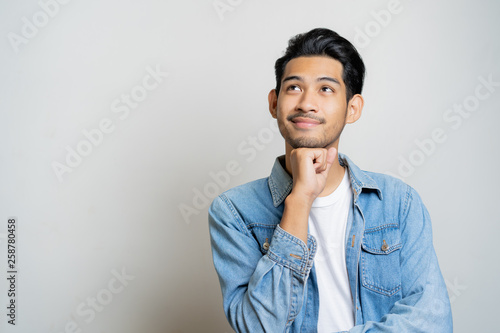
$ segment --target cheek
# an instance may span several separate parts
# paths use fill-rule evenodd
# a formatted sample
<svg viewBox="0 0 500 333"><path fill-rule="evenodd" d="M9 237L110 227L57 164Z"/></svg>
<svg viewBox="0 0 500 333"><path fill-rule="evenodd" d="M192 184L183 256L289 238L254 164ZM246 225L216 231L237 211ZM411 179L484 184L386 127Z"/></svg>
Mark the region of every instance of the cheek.
<svg viewBox="0 0 500 333"><path fill-rule="evenodd" d="M288 124L287 126L288 121L286 119L286 115L283 113L279 111L279 108L277 111L277 122L279 131L283 136L283 134L288 132L287 128Z"/></svg>
<svg viewBox="0 0 500 333"><path fill-rule="evenodd" d="M278 127L281 133L283 133L283 132L286 128L286 120L282 117L278 116L277 120L278 124Z"/></svg>
<svg viewBox="0 0 500 333"><path fill-rule="evenodd" d="M285 125L284 124L286 123L287 113L285 112L283 112L283 105L278 105L276 111L276 118L280 127Z"/></svg>

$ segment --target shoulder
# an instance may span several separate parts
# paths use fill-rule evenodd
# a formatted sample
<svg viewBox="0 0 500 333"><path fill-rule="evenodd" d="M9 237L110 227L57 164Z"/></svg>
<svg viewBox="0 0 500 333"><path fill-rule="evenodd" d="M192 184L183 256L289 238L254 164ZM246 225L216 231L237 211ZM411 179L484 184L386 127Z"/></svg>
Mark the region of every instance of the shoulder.
<svg viewBox="0 0 500 333"><path fill-rule="evenodd" d="M237 186L225 191L221 195L233 201L247 200L264 195L269 192L270 194L268 182L268 177L259 179Z"/></svg>
<svg viewBox="0 0 500 333"><path fill-rule="evenodd" d="M412 190L415 191L412 187L402 180L393 176L381 173L374 172L368 171L362 171L372 179L380 190L384 198L388 195L388 200L389 198L405 196L409 195Z"/></svg>
<svg viewBox="0 0 500 333"><path fill-rule="evenodd" d="M376 201L380 201L380 204L388 203L394 200L404 200L411 190L411 187L403 181L393 176L376 172L364 170L360 168L344 154L339 154L339 161L341 165L347 165L350 173L351 182L355 195L360 194L359 196L360 200Z"/></svg>
<svg viewBox="0 0 500 333"><path fill-rule="evenodd" d="M371 172L372 176L381 187L383 189L382 193L387 196L389 200L396 200L400 203L401 207L401 215L404 217L407 213L410 206L424 206L423 202L417 190L402 180L392 176L384 174Z"/></svg>
<svg viewBox="0 0 500 333"><path fill-rule="evenodd" d="M360 195L360 200L367 204L369 203L372 208L378 207L386 213L390 213L393 218L399 222L405 219L411 209L425 209L424 205L420 196L414 188L402 180L390 175L368 171L362 171L366 176L372 179L380 195L375 199L375 194L369 195L370 192L376 192L372 188L371 191L364 191L364 195Z"/></svg>
<svg viewBox="0 0 500 333"><path fill-rule="evenodd" d="M223 215L230 216L242 223L246 224L257 219L266 219L262 215L266 215L266 213L275 209L268 183L268 177L266 177L243 184L232 188L224 192L214 199L209 209L209 213L213 215Z"/></svg>
<svg viewBox="0 0 500 333"><path fill-rule="evenodd" d="M356 175L357 181L354 181L357 185L362 187L362 193L364 193L366 198L369 193L377 194L379 199L384 202L388 202L394 200L406 200L406 199L414 189L402 180L393 176L381 173L363 170L358 169ZM370 200L373 196L369 196Z"/></svg>

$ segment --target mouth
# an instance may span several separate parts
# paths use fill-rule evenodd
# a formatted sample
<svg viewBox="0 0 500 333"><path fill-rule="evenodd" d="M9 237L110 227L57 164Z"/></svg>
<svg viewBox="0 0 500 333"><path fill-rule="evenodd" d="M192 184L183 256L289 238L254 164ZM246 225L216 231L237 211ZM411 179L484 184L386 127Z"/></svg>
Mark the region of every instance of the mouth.
<svg viewBox="0 0 500 333"><path fill-rule="evenodd" d="M294 123L295 127L307 129L316 127L317 126L321 123L320 121L315 119L304 117L296 117L290 120L292 121L290 122Z"/></svg>

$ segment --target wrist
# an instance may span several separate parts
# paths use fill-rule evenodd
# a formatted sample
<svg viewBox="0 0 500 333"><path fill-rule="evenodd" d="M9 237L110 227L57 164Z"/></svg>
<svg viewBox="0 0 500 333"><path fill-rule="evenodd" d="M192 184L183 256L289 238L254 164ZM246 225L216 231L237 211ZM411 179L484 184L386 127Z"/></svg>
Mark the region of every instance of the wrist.
<svg viewBox="0 0 500 333"><path fill-rule="evenodd" d="M301 193L302 192L296 192L292 191L287 197L285 200L285 205L292 205L295 207L299 207L305 209L307 209L308 213L315 199L313 196Z"/></svg>
<svg viewBox="0 0 500 333"><path fill-rule="evenodd" d="M285 200L284 205L284 209L282 219L280 223L281 228L291 234L299 238L307 244L308 224L308 219L310 211L311 205L308 201L306 197L299 195L294 195L292 192Z"/></svg>

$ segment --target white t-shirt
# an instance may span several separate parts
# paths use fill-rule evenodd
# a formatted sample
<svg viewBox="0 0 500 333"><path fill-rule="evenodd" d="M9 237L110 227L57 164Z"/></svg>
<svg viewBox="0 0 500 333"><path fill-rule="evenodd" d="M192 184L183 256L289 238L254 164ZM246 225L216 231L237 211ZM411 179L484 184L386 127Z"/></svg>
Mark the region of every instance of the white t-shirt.
<svg viewBox="0 0 500 333"><path fill-rule="evenodd" d="M318 333L329 332L347 331L354 326L354 310L347 272L345 254L345 238L348 215L353 196L348 174L348 170L344 169L344 177L337 189L331 194L325 197L317 197L313 202L309 217L309 232L317 239L317 250L314 261L318 284L319 294L319 302Z"/></svg>

